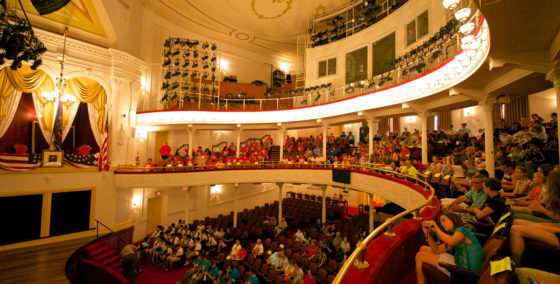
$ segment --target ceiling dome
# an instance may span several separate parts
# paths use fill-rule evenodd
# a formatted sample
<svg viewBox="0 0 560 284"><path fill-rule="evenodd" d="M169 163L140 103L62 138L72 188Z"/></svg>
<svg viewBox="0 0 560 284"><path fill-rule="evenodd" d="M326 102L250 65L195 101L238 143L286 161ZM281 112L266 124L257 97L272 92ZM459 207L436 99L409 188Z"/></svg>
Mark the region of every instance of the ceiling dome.
<svg viewBox="0 0 560 284"><path fill-rule="evenodd" d="M158 0L149 2L147 7L162 16L194 32L218 39L223 40L257 51L274 53L275 55L295 57L297 37L306 33L308 22L313 16L325 13L352 1L346 0L315 0L311 1L291 0L215 0L211 1L203 0Z"/></svg>

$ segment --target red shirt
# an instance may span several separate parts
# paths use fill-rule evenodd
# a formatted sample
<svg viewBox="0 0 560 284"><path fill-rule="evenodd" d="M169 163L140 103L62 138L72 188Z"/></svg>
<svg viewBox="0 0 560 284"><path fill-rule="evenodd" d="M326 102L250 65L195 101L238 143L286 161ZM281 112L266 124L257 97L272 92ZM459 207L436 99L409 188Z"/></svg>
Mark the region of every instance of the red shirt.
<svg viewBox="0 0 560 284"><path fill-rule="evenodd" d="M160 147L159 152L160 152L162 156L169 156L169 155L171 151L171 147L169 145L165 144L164 145Z"/></svg>
<svg viewBox="0 0 560 284"><path fill-rule="evenodd" d="M319 252L319 248L317 246L313 246L312 245L308 246L305 253L304 252L304 257L307 258L311 257L315 255Z"/></svg>

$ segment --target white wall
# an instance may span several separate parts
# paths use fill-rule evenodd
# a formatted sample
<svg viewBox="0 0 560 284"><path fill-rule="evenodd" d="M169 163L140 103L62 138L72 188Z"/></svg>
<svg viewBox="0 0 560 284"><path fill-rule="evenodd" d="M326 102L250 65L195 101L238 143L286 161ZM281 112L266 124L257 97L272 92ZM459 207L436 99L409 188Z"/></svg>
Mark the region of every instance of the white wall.
<svg viewBox="0 0 560 284"><path fill-rule="evenodd" d="M451 113L452 122L455 131L459 130L463 122L467 123L467 127L471 130L471 135L476 135L479 129L484 129L484 116L482 107L478 106L475 106L456 110L452 110Z"/></svg>
<svg viewBox="0 0 560 284"><path fill-rule="evenodd" d="M550 120L550 114L557 111L557 107L556 94L554 88L551 88L538 93L530 94L528 97L529 111L529 115L535 113L539 114L542 118L546 121Z"/></svg>
<svg viewBox="0 0 560 284"><path fill-rule="evenodd" d="M400 126L400 133L404 132L404 128L408 128L406 129L411 133L413 133L415 129L417 129L421 132L421 120L417 115L414 115L410 116L402 116L399 118Z"/></svg>

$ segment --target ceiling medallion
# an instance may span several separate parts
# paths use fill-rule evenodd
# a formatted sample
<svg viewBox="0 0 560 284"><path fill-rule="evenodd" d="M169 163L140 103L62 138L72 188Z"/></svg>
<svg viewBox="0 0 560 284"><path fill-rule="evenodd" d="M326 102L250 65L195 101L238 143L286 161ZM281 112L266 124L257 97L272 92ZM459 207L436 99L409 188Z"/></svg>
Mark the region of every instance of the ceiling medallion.
<svg viewBox="0 0 560 284"><path fill-rule="evenodd" d="M292 7L293 0L266 0L272 2L272 4L283 3L285 3L286 6L283 11L282 11L276 15L271 16L267 16L257 11L256 7L256 2L260 0L252 0L251 4L251 8L254 14L260 19L264 19L268 20L275 19L279 18L286 14Z"/></svg>

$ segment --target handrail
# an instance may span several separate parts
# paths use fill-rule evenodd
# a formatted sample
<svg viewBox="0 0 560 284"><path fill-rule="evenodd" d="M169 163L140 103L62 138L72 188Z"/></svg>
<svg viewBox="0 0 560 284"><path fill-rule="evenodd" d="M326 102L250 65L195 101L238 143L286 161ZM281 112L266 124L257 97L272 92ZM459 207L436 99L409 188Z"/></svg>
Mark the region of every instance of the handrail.
<svg viewBox="0 0 560 284"><path fill-rule="evenodd" d="M266 138L272 136L269 134L265 134L263 137L259 138L249 138L243 141L240 141L240 144L245 144L249 141L254 140L260 140L262 144L262 140ZM227 141L223 140L225 141L222 141L217 144L211 146L212 151L213 150L221 145L225 143L227 147Z"/></svg>
<svg viewBox="0 0 560 284"><path fill-rule="evenodd" d="M85 248L94 243L98 241L106 239L116 233L112 229L103 223L96 219L95 218L96 224L96 238L90 241L73 252L66 262L65 267L65 274L67 279L72 283L76 283L74 279L70 276L72 268L71 267L79 256L83 253ZM101 237L99 237L99 224L106 228L109 232ZM127 241L123 239L120 235L117 235L118 248L120 248L120 242L121 240L127 243Z"/></svg>
<svg viewBox="0 0 560 284"><path fill-rule="evenodd" d="M110 233L106 235L106 236L114 234L115 232L110 228L99 220L95 219L96 223L97 237L98 240L99 238L99 224L100 224L107 229ZM124 244L127 244L129 242L123 238L119 235L117 235L117 251L120 251L121 248L120 243L122 240Z"/></svg>
<svg viewBox="0 0 560 284"><path fill-rule="evenodd" d="M418 178L410 176L406 176L407 178L411 178L418 182L422 183L424 187L429 189L431 193L427 201L423 204L404 211L386 220L383 224L378 227L371 233L361 242L356 245L356 248L350 256L341 267L332 283L338 284L341 283L351 267L360 255L361 255L363 263L363 256L370 242L380 235L386 228L389 234L392 233L391 229L394 223L399 219L411 213L415 212L416 218L420 217L419 213L422 208L429 205L433 200L435 193L434 188L427 182ZM391 171L380 170L385 172L389 172Z"/></svg>

